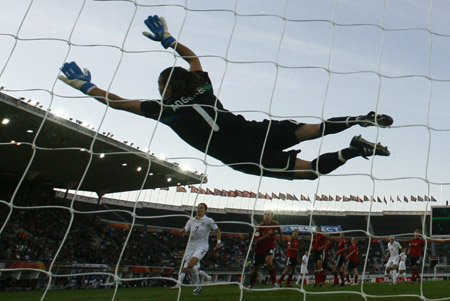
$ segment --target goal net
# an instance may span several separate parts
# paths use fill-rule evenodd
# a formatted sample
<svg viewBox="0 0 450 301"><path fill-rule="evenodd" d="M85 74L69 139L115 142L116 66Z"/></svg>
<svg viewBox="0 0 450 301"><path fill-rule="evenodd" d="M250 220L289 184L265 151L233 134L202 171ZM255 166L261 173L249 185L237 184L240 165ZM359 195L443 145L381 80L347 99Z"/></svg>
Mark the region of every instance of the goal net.
<svg viewBox="0 0 450 301"><path fill-rule="evenodd" d="M431 207L448 207L450 119L450 75L448 3L444 1L205 1L139 1L135 0L95 1L0 0L3 15L0 21L0 83L1 87L0 134L0 237L4 243L0 251L0 289L40 288L42 300L55 288L112 287L110 298L116 299L122 287L166 287L176 284L186 260L184 250L191 237L179 238L179 229L196 216L196 206L204 202L222 233L222 249L214 250L216 238L210 238L210 250L199 268L210 274L204 276L202 294L230 284L236 291L235 298L246 299L251 273L257 276L251 291L272 292L271 266L265 256L262 265L270 268L255 271L255 234L266 210L272 211L284 237L278 236L272 260L282 290L304 299L317 294L356 294L364 298L406 296L433 299L449 297L428 283L449 278L449 233L444 230L431 237ZM290 149L309 162L320 155L349 147L352 137L359 136L388 147L391 156L352 159L339 168L314 180L287 180L242 173L185 143L160 116L154 120L105 105L58 80L63 63L74 61L91 72L92 82L106 91L124 97L128 103L161 99L158 84L159 73L168 67L189 65L175 50L143 37L142 32L148 30L143 21L154 15L163 16L173 37L194 51L211 80L214 93L228 111L251 120L291 120L298 123L319 124L334 116L360 116L372 111L394 117L394 124L388 128L354 126L344 131L303 142ZM414 269L408 258L405 274L395 267L385 272L390 237L408 250L417 229L424 243ZM354 265L343 269L343 281L334 261L341 232L360 249ZM319 224L330 242L330 251L318 267L312 242ZM289 278L287 251L294 229L299 233L298 263L288 283L279 280ZM179 299L196 287L189 273L173 296ZM307 273L299 272L303 254L308 253ZM385 289L396 278L401 290ZM214 133L215 118L203 115ZM335 271L344 288L333 287ZM445 213L439 225L447 226ZM408 288L403 282L415 281Z"/></svg>

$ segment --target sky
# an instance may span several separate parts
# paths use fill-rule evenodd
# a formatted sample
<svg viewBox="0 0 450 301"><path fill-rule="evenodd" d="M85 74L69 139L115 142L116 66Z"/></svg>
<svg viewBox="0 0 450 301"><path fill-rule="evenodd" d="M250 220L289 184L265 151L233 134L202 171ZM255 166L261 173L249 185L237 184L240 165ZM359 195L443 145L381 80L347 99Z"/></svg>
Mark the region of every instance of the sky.
<svg viewBox="0 0 450 301"><path fill-rule="evenodd" d="M208 182L204 187L222 189L312 195L401 196L433 195L441 204L450 198L450 117L450 26L448 1L365 0L341 1L316 0L288 1L272 0L230 1L208 0L188 1L172 0L158 1L0 0L0 84L5 87L4 94L38 101L54 112L63 112L72 118L88 122L100 132L112 132L118 141L131 141L136 146L166 156L169 161L184 164L208 175ZM367 140L380 142L389 148L391 157L354 158L337 170L314 181L289 181L248 175L235 171L189 146L166 126L149 119L110 109L57 80L60 66L67 61L75 61L83 68L89 68L95 85L129 99L156 99L160 97L157 88L157 78L164 68L175 65L187 67L186 63L158 43L145 38L141 33L147 29L143 23L147 15L165 16L170 31L175 38L195 51L212 80L215 93L228 110L244 115L248 120L283 119L316 123L331 117L366 114L371 111L392 115L395 124L388 129L353 127L346 131L297 145L302 159L311 160L323 153L336 151L348 146L353 136L361 135ZM402 202L395 209L424 210L417 204L407 205ZM382 204L364 204L364 210L388 209ZM125 198L133 200L134 194L126 194Z"/></svg>

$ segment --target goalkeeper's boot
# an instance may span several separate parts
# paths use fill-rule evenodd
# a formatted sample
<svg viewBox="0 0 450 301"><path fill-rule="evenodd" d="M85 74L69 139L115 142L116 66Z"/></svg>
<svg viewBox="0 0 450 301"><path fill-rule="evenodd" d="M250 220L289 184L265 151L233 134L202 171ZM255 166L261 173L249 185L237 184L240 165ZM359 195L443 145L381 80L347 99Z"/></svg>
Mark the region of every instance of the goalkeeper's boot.
<svg viewBox="0 0 450 301"><path fill-rule="evenodd" d="M360 126L365 127L371 126L388 127L392 125L393 123L393 119L391 116L382 114L376 114L376 112L372 111L365 115L364 115L357 117L356 121Z"/></svg>
<svg viewBox="0 0 450 301"><path fill-rule="evenodd" d="M181 287L179 286L181 285L177 284L169 288L173 290L178 289Z"/></svg>
<svg viewBox="0 0 450 301"><path fill-rule="evenodd" d="M374 155L384 156L388 156L391 154L390 153L387 147L383 146L379 143L373 143L368 141L364 139L360 136L355 136L351 141L350 146L358 150L359 154L364 158L369 159L366 157Z"/></svg>
<svg viewBox="0 0 450 301"><path fill-rule="evenodd" d="M202 292L202 287L199 286L197 287L193 290L193 294L196 295L200 294L201 290Z"/></svg>

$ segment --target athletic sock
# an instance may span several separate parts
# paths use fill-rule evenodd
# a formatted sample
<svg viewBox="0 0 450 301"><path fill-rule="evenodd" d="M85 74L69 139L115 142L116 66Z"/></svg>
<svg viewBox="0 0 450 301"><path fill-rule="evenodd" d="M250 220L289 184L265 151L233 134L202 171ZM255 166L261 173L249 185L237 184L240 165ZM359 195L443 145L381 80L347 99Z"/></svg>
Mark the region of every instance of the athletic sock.
<svg viewBox="0 0 450 301"><path fill-rule="evenodd" d="M255 281L257 276L257 273L251 273L250 278L249 285L253 287Z"/></svg>
<svg viewBox="0 0 450 301"><path fill-rule="evenodd" d="M286 286L289 286L291 282L293 275L294 274L289 274L287 279L286 282Z"/></svg>
<svg viewBox="0 0 450 301"><path fill-rule="evenodd" d="M278 285L279 283L281 285L284 279L285 274L282 273L278 281Z"/></svg>
<svg viewBox="0 0 450 301"><path fill-rule="evenodd" d="M348 273L346 276L347 283L350 283L350 281L351 283L350 278Z"/></svg>
<svg viewBox="0 0 450 301"><path fill-rule="evenodd" d="M397 280L397 271L395 270L393 270L393 283L395 284Z"/></svg>
<svg viewBox="0 0 450 301"><path fill-rule="evenodd" d="M195 266L191 268L191 272L193 280L195 284L199 284L200 283L199 278L199 273L198 268L199 267Z"/></svg>
<svg viewBox="0 0 450 301"><path fill-rule="evenodd" d="M321 155L317 158L312 161L310 165L311 170L319 172L321 174L327 174L333 171L344 164L345 160L344 162L339 159L339 152L335 152L333 153L326 153Z"/></svg>
<svg viewBox="0 0 450 301"><path fill-rule="evenodd" d="M357 117L353 117L347 116L345 117L336 117L326 120L320 124L320 130L323 135L334 134L343 131L356 124Z"/></svg>
<svg viewBox="0 0 450 301"><path fill-rule="evenodd" d="M186 273L181 273L179 279L179 283L182 284L186 275Z"/></svg>
<svg viewBox="0 0 450 301"><path fill-rule="evenodd" d="M269 270L269 274L272 281L272 284L275 284L276 282L276 271L275 267L273 267Z"/></svg>
<svg viewBox="0 0 450 301"><path fill-rule="evenodd" d="M323 270L321 272L321 277L320 282L324 284L326 280L326 272L327 271Z"/></svg>
<svg viewBox="0 0 450 301"><path fill-rule="evenodd" d="M358 275L355 275L354 282L354 283L358 284Z"/></svg>
<svg viewBox="0 0 450 301"><path fill-rule="evenodd" d="M338 274L337 272L334 272L334 284L338 284L339 283Z"/></svg>
<svg viewBox="0 0 450 301"><path fill-rule="evenodd" d="M345 284L345 277L343 272L340 272L341 283L344 284Z"/></svg>

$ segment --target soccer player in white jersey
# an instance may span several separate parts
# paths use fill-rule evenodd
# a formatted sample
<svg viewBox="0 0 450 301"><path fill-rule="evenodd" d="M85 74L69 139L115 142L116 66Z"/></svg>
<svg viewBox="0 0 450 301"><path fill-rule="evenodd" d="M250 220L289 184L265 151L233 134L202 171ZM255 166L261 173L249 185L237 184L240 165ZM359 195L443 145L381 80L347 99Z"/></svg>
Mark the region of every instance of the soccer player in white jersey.
<svg viewBox="0 0 450 301"><path fill-rule="evenodd" d="M308 267L307 269L308 263L308 251L306 251L304 255L302 257L301 265L300 270L300 274L297 280L296 284L298 284L299 285L303 278L304 276L305 278L308 273Z"/></svg>
<svg viewBox="0 0 450 301"><path fill-rule="evenodd" d="M388 277L390 277L391 270L392 272L392 285L396 285L397 275L397 269L399 261L400 249L401 251L402 247L398 241L395 241L395 239L392 235L388 244L388 251L386 257L388 261L386 265L385 274Z"/></svg>
<svg viewBox="0 0 450 301"><path fill-rule="evenodd" d="M190 219L181 230L179 234L183 236L191 234L190 239L185 252L185 263L181 273L177 284L171 289L178 289L180 285L183 281L187 272L190 270L194 283L198 285L193 291L194 295L198 295L202 289L198 284L200 283L199 278L199 273L198 269L199 265L197 265L206 254L209 248L209 236L212 229L216 232L217 242L215 249L221 248L221 233L218 227L212 218L206 216L207 206L204 202L197 205L196 216L194 219Z"/></svg>
<svg viewBox="0 0 450 301"><path fill-rule="evenodd" d="M402 277L404 282L408 281L407 280L406 275L406 265L407 253L407 249L405 248L406 249L402 249L402 253L399 256L400 260L399 265L399 269L398 273L400 277Z"/></svg>

